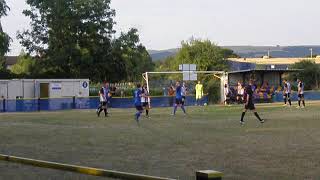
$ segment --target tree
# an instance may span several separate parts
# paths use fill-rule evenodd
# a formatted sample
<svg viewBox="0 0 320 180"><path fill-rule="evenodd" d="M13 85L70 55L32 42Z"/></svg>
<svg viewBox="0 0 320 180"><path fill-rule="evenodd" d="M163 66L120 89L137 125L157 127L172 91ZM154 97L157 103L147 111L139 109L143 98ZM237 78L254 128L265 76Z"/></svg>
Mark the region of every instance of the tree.
<svg viewBox="0 0 320 180"><path fill-rule="evenodd" d="M310 90L311 89L315 88L319 88L320 67L319 65L314 62L316 61L310 60L303 60L292 65L291 68L296 69L301 69L303 70L296 73L293 73L290 78L294 80L298 78L305 82L305 88Z"/></svg>
<svg viewBox="0 0 320 180"><path fill-rule="evenodd" d="M16 64L12 66L11 71L14 74L19 77L30 77L36 72L32 71L35 69L36 64L36 60L29 55L23 52L21 52L18 58L18 60Z"/></svg>
<svg viewBox="0 0 320 180"><path fill-rule="evenodd" d="M11 40L9 36L4 32L3 31L2 26L0 21L0 71L2 71L1 75L2 73L3 75L5 71L6 72L5 62L5 58L4 57L7 52L9 52L10 40ZM5 1L6 0L0 0L0 18L7 15L8 10L10 10Z"/></svg>
<svg viewBox="0 0 320 180"><path fill-rule="evenodd" d="M31 19L31 30L24 31L18 35L22 45L27 49L29 54L36 54L36 59L37 77L50 78L89 78L93 81L97 82L103 80L111 81L130 80L136 80L139 74L153 67L150 56L143 45L139 41L139 37L135 28L126 33L122 33L118 39L112 39L115 35L114 24L115 10L110 8L110 0L27 0L27 4L31 6L31 10L25 10L23 13Z"/></svg>
<svg viewBox="0 0 320 180"><path fill-rule="evenodd" d="M138 33L138 29L132 28L126 33L121 33L120 37L114 40L113 45L113 56L116 60L117 62L121 64L124 69L122 69L125 76L122 78L125 78L130 81L136 81L140 79L141 79L141 74L147 71L149 71L153 70L154 66L152 59L146 49L140 42Z"/></svg>
<svg viewBox="0 0 320 180"><path fill-rule="evenodd" d="M228 68L227 62L225 57L224 50L215 44L208 40L201 40L194 39L182 42L182 46L176 55L177 56L167 58L163 64L162 69L171 70L177 70L180 64L197 64L197 70L204 71L208 71L212 70L219 71L227 70Z"/></svg>
<svg viewBox="0 0 320 180"><path fill-rule="evenodd" d="M162 71L177 71L180 64L197 64L197 71L227 71L228 69L227 58L231 57L234 54L232 50L223 49L215 44L208 40L191 39L190 41L186 41L182 42L182 46L176 55L172 57L168 57L164 62L158 63L157 70ZM220 80L214 79L213 76L206 76L202 74L198 74L198 79L202 81L204 85L205 92L209 94L209 98L210 102L218 102L219 92ZM172 79L177 79L181 78L181 75L171 75L169 78ZM155 77L162 79L168 79L168 76L159 75Z"/></svg>
<svg viewBox="0 0 320 180"><path fill-rule="evenodd" d="M234 53L234 51L230 49L224 48L223 47L222 51L224 59L233 58L240 58L240 56L238 54Z"/></svg>
<svg viewBox="0 0 320 180"><path fill-rule="evenodd" d="M316 54L312 54L312 58L318 58L316 57L320 55ZM307 55L307 56L304 57L306 58L311 58L311 55Z"/></svg>
<svg viewBox="0 0 320 180"><path fill-rule="evenodd" d="M31 30L29 30L19 33L18 37L22 45L27 49L29 54L34 54L41 60L39 64L42 70L38 76L50 78L78 78L89 77L95 81L106 79L108 78L108 70L117 68L111 54L111 38L115 32L113 28L114 23L113 18L116 12L110 8L110 0L27 0L27 4L31 7L30 10L25 10L23 13L31 19Z"/></svg>

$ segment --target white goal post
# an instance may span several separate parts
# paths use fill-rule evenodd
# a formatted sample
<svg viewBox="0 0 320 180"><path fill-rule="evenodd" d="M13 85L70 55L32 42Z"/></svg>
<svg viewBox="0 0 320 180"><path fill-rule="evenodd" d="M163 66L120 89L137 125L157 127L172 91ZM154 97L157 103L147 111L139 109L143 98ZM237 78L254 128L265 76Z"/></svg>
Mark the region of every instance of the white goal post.
<svg viewBox="0 0 320 180"><path fill-rule="evenodd" d="M227 82L228 80L228 76L226 72L222 71L168 71L166 72L146 72L142 74L143 78L146 82L147 87L147 91L150 92L149 83L149 79L150 75L155 74L182 74L186 73L201 74L211 74L215 77L219 79L220 79L220 100L222 104L225 100L224 91L224 86ZM149 101L149 107L150 105L150 99Z"/></svg>

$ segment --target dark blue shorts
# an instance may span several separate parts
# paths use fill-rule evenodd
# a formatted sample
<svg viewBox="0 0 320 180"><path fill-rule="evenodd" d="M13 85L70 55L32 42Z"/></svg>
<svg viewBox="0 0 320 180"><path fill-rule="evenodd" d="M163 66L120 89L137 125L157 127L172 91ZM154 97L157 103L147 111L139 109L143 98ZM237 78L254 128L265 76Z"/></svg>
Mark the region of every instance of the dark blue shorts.
<svg viewBox="0 0 320 180"><path fill-rule="evenodd" d="M176 99L176 104L179 105L183 103L182 98L181 99L177 98Z"/></svg>
<svg viewBox="0 0 320 180"><path fill-rule="evenodd" d="M136 104L135 108L136 106L136 110L141 111L143 111L143 109L142 105L138 105L138 107Z"/></svg>

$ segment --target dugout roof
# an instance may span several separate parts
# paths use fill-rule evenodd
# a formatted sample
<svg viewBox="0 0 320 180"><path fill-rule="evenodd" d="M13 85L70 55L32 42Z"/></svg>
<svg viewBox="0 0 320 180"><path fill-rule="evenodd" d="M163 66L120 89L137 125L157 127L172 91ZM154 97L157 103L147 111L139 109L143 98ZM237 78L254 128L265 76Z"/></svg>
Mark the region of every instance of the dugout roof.
<svg viewBox="0 0 320 180"><path fill-rule="evenodd" d="M283 74L288 73L290 73L302 71L301 69L249 69L247 70L243 70L228 72L228 84L231 86L236 86L238 82L247 83L250 79L254 79L256 83L262 85L265 81L269 83L269 85L276 87L281 86L283 78Z"/></svg>
<svg viewBox="0 0 320 180"><path fill-rule="evenodd" d="M280 73L295 72L304 71L301 69L249 69L247 70L232 71L227 73L230 74L245 73L251 73L258 72L263 73L276 72Z"/></svg>

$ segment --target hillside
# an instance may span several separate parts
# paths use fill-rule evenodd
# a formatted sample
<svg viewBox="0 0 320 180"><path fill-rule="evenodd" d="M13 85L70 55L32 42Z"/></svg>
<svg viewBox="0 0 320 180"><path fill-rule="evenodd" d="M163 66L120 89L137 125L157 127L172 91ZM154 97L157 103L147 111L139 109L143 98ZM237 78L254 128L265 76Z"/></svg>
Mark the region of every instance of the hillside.
<svg viewBox="0 0 320 180"><path fill-rule="evenodd" d="M314 49L313 50L313 54L320 54L320 46L223 46L223 48L226 48L231 49L236 53L242 57L249 58L254 58L261 57L268 54L266 53L270 50L270 56L273 57L283 58L284 57L288 57L292 58L297 57L303 57L310 56L310 48ZM153 60L156 61L164 59L170 56L174 56L177 52L179 48L174 48L176 49L158 50L149 50L149 52Z"/></svg>
<svg viewBox="0 0 320 180"><path fill-rule="evenodd" d="M148 50L148 51L151 56L153 61L156 61L164 59L168 57L173 56L177 53L179 49L177 48L175 49L159 50Z"/></svg>

